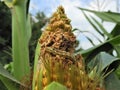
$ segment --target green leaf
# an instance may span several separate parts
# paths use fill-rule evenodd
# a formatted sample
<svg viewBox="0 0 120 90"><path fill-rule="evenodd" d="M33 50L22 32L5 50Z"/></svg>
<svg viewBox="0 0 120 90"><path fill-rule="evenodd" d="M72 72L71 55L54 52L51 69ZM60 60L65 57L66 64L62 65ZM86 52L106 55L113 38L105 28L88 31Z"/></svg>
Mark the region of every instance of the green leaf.
<svg viewBox="0 0 120 90"><path fill-rule="evenodd" d="M19 88L19 86L15 85L17 84L8 79L4 77L3 78L0 74L0 78L2 82L3 82L7 89L8 90L18 90Z"/></svg>
<svg viewBox="0 0 120 90"><path fill-rule="evenodd" d="M33 77L32 90L34 90L35 86L35 81L37 68L39 58L40 52L40 45L38 41L35 53L34 66L34 72Z"/></svg>
<svg viewBox="0 0 120 90"><path fill-rule="evenodd" d="M120 79L120 64L119 66L115 72L119 79Z"/></svg>
<svg viewBox="0 0 120 90"><path fill-rule="evenodd" d="M114 28L111 33L112 36L114 37L118 35L120 35L120 25L118 23Z"/></svg>
<svg viewBox="0 0 120 90"><path fill-rule="evenodd" d="M107 12L102 12L91 10L78 7L78 9L86 11L93 13L104 21L107 21L116 23L120 24L120 13L110 12L111 11Z"/></svg>
<svg viewBox="0 0 120 90"><path fill-rule="evenodd" d="M101 69L100 71L103 71L106 67L111 66L109 65L115 62L115 61L119 61L120 63L120 58L117 58L105 52L103 52L99 53L89 64L89 67L93 68L94 67L97 65L99 65ZM113 65L111 69L118 67L114 65L114 67Z"/></svg>
<svg viewBox="0 0 120 90"><path fill-rule="evenodd" d="M83 13L86 18L95 30L102 36L104 36L104 35L97 27L90 19L85 13L83 10Z"/></svg>
<svg viewBox="0 0 120 90"><path fill-rule="evenodd" d="M93 46L95 46L94 42L91 40L93 39L91 39L87 36L85 34L85 36Z"/></svg>
<svg viewBox="0 0 120 90"><path fill-rule="evenodd" d="M1 64L0 65L0 79L5 85L8 89L9 90L18 90L18 85L24 86L24 87L26 86L19 81L15 79L16 78L12 76L9 72L5 70Z"/></svg>
<svg viewBox="0 0 120 90"><path fill-rule="evenodd" d="M80 52L85 59L86 64L87 63L90 62L92 58L93 58L99 53L102 51L106 51L107 52L112 49L113 49L113 47L110 43L106 42L104 43L103 43L93 47L86 50L84 50L80 51Z"/></svg>
<svg viewBox="0 0 120 90"><path fill-rule="evenodd" d="M119 18L120 14L119 13L109 12L100 12L86 9L82 8L78 8L81 9L83 12L83 13L87 19L93 27L95 27L97 28L93 28L97 31L99 30L97 27L98 26L103 33L107 36L108 36L108 38L105 42L94 47L87 50L81 52L86 59L86 62L90 62L88 61L92 59L90 58L92 58L101 51L105 51L109 52L110 50L114 49L116 50L118 55L120 56L120 51L117 49L119 49L118 46L120 43L119 44L120 38L119 33L119 29L120 25L119 27L120 16ZM117 23L116 27L115 27L111 33L110 35L101 24L93 17L91 17L93 21L98 25L96 26L94 25L96 24L93 24L89 17L84 13L84 11L92 12L93 13L103 20L109 21Z"/></svg>
<svg viewBox="0 0 120 90"><path fill-rule="evenodd" d="M101 23L97 21L94 17L91 16L91 17L94 21L99 27L102 32L107 36L110 38L112 37L111 34L109 34L105 28L104 28L102 24L101 26Z"/></svg>
<svg viewBox="0 0 120 90"><path fill-rule="evenodd" d="M119 35L115 37L111 39L110 39L103 43L98 45L86 50L84 50L80 52L84 57L85 58L87 63L96 55L100 52L102 51L106 51L107 52L113 49L113 46L118 45L120 44L120 35Z"/></svg>
<svg viewBox="0 0 120 90"><path fill-rule="evenodd" d="M107 78L106 76L105 83L105 87L106 89L104 90L120 90L120 81L114 73L111 73Z"/></svg>
<svg viewBox="0 0 120 90"><path fill-rule="evenodd" d="M57 82L52 82L52 83L45 87L43 90L67 90L67 88L66 87L62 85Z"/></svg>

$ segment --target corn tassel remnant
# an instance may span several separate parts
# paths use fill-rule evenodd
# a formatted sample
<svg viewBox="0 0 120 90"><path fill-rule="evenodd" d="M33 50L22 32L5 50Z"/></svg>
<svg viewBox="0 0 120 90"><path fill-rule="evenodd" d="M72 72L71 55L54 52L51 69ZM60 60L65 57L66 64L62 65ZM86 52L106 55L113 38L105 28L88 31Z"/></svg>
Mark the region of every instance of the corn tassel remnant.
<svg viewBox="0 0 120 90"><path fill-rule="evenodd" d="M72 32L72 27L70 23L70 21L67 17L62 6L60 6L57 10L52 16L48 25L45 29L40 39L39 38L39 42L41 46L41 51L39 60L41 63L40 68L38 68L43 70L42 75L42 81L37 81L40 79L36 78L36 85L34 85L38 88L35 90L44 90L42 89L53 81L56 81L64 85L69 89L67 90L96 90L96 89L98 82L92 81L94 82L92 82L86 73L84 67L85 67L82 61L82 56L78 54L79 55L76 55L74 54L76 45L77 43L75 35ZM37 82L41 82L41 87L39 87L39 83ZM35 76L37 77L40 75L38 74ZM38 70L37 70L38 72L40 71Z"/></svg>

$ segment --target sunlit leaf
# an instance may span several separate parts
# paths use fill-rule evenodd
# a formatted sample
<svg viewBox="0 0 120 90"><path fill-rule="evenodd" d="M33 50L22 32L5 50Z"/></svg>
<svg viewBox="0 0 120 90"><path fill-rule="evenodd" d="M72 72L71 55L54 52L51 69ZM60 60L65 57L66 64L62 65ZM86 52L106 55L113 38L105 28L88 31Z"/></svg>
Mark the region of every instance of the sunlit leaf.
<svg viewBox="0 0 120 90"><path fill-rule="evenodd" d="M91 10L78 7L81 11L82 10L94 13L94 14L100 18L104 21L107 21L116 23L120 24L120 13L110 12L111 11L107 12L102 12Z"/></svg>

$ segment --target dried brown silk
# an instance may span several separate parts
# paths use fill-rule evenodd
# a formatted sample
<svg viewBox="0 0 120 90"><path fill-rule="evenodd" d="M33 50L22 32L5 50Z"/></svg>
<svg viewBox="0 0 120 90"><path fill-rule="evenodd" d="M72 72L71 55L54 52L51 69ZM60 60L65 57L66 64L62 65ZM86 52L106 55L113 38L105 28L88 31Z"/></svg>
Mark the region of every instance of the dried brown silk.
<svg viewBox="0 0 120 90"><path fill-rule="evenodd" d="M69 89L67 90L95 90L97 84L96 83L92 83L91 85L91 81L85 72L84 68L84 64L83 64L81 55L76 55L74 54L76 45L76 38L74 34L72 32L72 27L70 23L70 21L67 17L62 6L60 6L57 10L52 16L49 23L43 33L40 39L39 38L39 42L41 46L40 60L38 61L41 63L40 66L37 71L39 71L36 75L36 85L35 83L36 90L44 90L43 89L44 87L49 84L53 81L56 81L64 85ZM38 78L39 78L40 74L40 70L42 70L42 77L41 84L37 82L40 82ZM40 88L41 86L41 89Z"/></svg>

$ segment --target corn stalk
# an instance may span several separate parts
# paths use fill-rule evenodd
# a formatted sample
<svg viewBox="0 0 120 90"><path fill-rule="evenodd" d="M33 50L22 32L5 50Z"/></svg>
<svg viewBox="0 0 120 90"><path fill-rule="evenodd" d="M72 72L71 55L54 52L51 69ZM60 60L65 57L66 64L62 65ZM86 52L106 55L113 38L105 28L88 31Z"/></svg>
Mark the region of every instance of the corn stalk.
<svg viewBox="0 0 120 90"><path fill-rule="evenodd" d="M29 43L30 33L30 28L26 26L29 26L27 22L28 18L27 17L26 11L27 7L27 1L29 0L4 0L5 4L11 9L12 17L12 49L13 65L13 71L14 69L13 73L16 79L21 80L25 77L30 74L29 58L28 41Z"/></svg>

